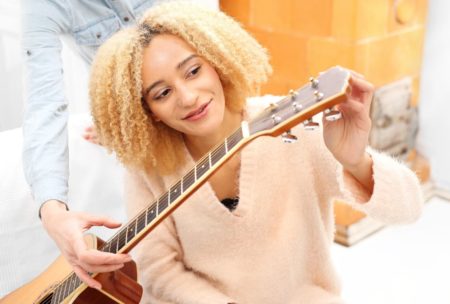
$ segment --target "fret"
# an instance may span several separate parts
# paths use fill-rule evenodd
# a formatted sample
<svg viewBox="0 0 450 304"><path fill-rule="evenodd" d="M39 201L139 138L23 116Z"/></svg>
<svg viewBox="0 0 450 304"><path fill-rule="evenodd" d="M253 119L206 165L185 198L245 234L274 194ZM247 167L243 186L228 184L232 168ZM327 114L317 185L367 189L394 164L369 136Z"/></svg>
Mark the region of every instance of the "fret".
<svg viewBox="0 0 450 304"><path fill-rule="evenodd" d="M136 229L137 221L136 219L129 223L126 229L127 233L126 234L126 243L127 243L133 239L136 234Z"/></svg>
<svg viewBox="0 0 450 304"><path fill-rule="evenodd" d="M157 200L156 202L156 216L160 215L159 214L159 204Z"/></svg>
<svg viewBox="0 0 450 304"><path fill-rule="evenodd" d="M63 299L65 299L68 295L68 290L67 281L65 281L61 284L62 290Z"/></svg>
<svg viewBox="0 0 450 304"><path fill-rule="evenodd" d="M73 274L75 284L77 287L81 285L82 283L81 279L76 276L76 274Z"/></svg>
<svg viewBox="0 0 450 304"><path fill-rule="evenodd" d="M151 207L147 209L147 224L150 224L156 216L156 205L158 205L154 203L150 206Z"/></svg>
<svg viewBox="0 0 450 304"><path fill-rule="evenodd" d="M104 247L103 251L111 253L114 253L112 249L112 245L111 241L109 242L107 242Z"/></svg>
<svg viewBox="0 0 450 304"><path fill-rule="evenodd" d="M246 121L242 121L241 125L242 135L245 138L249 137L250 135L249 123Z"/></svg>
<svg viewBox="0 0 450 304"><path fill-rule="evenodd" d="M193 169L189 171L189 173L184 176L182 182L182 192L183 192L187 189L194 184L195 180L194 171L194 169Z"/></svg>
<svg viewBox="0 0 450 304"><path fill-rule="evenodd" d="M223 144L222 144L214 150L211 154L211 158L212 166L214 166L222 157L226 155L226 146Z"/></svg>
<svg viewBox="0 0 450 304"><path fill-rule="evenodd" d="M157 207L158 209L158 215L162 213L168 206L170 197L170 191L165 193L164 194L164 195L159 198L158 201Z"/></svg>
<svg viewBox="0 0 450 304"><path fill-rule="evenodd" d="M228 138L228 149L230 149L230 150L236 146L242 138L242 134L241 129L240 127L238 130L229 137Z"/></svg>
<svg viewBox="0 0 450 304"><path fill-rule="evenodd" d="M181 194L181 181L178 181L175 185L171 187L170 192L170 203L173 203Z"/></svg>
<svg viewBox="0 0 450 304"><path fill-rule="evenodd" d="M60 285L57 285L59 286L55 289L54 293L54 297L52 299L52 304L55 303L53 304L58 304L62 302L63 298L61 298L62 294L62 290Z"/></svg>
<svg viewBox="0 0 450 304"><path fill-rule="evenodd" d="M127 229L121 229L120 233L119 231L118 242L118 248L117 252L122 248L125 246L126 242Z"/></svg>
<svg viewBox="0 0 450 304"><path fill-rule="evenodd" d="M120 236L121 235L117 234L116 239L116 245L115 250L114 254L115 253L119 252L120 247L119 246L120 240ZM120 231L119 232L120 234Z"/></svg>
<svg viewBox="0 0 450 304"><path fill-rule="evenodd" d="M225 151L227 154L229 150L228 147L228 138L226 138L224 142Z"/></svg>
<svg viewBox="0 0 450 304"><path fill-rule="evenodd" d="M208 163L210 169L212 167L211 160L211 153L208 153L208 158L207 156L208 159Z"/></svg>
<svg viewBox="0 0 450 304"><path fill-rule="evenodd" d="M146 224L146 212L142 212L138 217L137 221L136 230L136 234L143 230L145 228Z"/></svg>
<svg viewBox="0 0 450 304"><path fill-rule="evenodd" d="M196 172L197 180L200 176L201 178L205 172L209 170L209 165L208 158L205 158L199 162L196 166Z"/></svg>
<svg viewBox="0 0 450 304"><path fill-rule="evenodd" d="M109 250L106 252L115 253L118 251L118 234L116 234L109 242Z"/></svg>
<svg viewBox="0 0 450 304"><path fill-rule="evenodd" d="M75 290L78 287L75 279L77 277L72 274L69 279L70 285L69 283L69 287L71 291L71 292Z"/></svg>
<svg viewBox="0 0 450 304"><path fill-rule="evenodd" d="M194 169L193 167L195 181L199 180L198 179L197 170L196 171L196 166L194 166Z"/></svg>

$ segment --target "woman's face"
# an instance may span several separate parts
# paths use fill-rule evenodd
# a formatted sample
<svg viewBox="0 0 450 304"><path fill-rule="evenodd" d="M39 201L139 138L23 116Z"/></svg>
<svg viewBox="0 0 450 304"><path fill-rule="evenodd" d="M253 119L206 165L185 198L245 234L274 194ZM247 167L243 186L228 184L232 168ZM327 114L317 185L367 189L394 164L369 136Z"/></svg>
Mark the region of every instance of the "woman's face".
<svg viewBox="0 0 450 304"><path fill-rule="evenodd" d="M199 136L206 136L218 130L223 120L225 108L225 99L222 85L218 75L213 67L204 59L197 55L195 50L179 37L167 34L162 34L153 38L148 47L144 48L142 73L143 87L143 96L148 105L155 120L160 121L186 135Z"/></svg>

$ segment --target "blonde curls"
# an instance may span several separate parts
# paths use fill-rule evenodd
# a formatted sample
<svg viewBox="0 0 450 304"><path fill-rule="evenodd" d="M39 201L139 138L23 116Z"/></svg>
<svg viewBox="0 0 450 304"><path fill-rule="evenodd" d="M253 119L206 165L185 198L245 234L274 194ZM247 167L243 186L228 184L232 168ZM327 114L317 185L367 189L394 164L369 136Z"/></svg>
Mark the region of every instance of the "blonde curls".
<svg viewBox="0 0 450 304"><path fill-rule="evenodd" d="M91 110L100 141L109 150L115 152L118 158L124 165L146 170L155 168L162 174L170 174L180 165L184 163L182 134L161 123L154 121L142 103L142 81L141 74L143 49L150 43L153 36L161 33L177 35L191 46L216 69L223 85L227 107L233 111L242 111L246 98L258 94L261 84L266 81L271 69L265 49L235 21L221 12L214 11L185 1L175 1L156 6L147 11L143 17L135 27L126 29L117 33L101 46L95 58L91 71L90 86Z"/></svg>

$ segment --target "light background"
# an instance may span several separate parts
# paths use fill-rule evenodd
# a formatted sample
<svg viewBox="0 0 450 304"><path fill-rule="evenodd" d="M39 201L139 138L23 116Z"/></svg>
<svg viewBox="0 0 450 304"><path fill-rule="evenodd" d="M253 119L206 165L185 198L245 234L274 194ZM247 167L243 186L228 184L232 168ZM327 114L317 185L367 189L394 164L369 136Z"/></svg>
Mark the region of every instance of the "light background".
<svg viewBox="0 0 450 304"><path fill-rule="evenodd" d="M349 249L334 244L332 252L344 285L344 297L351 303L403 303L407 304L420 303L450 303L449 281L450 267L450 220L450 203L440 199L433 199L425 208L424 214L420 221L411 226L387 228ZM430 0L425 43L421 84L420 107L420 128L417 144L419 151L426 156L431 163L433 183L440 188L450 191L450 91L450 34L450 1L442 0ZM0 0L0 131L8 130L22 126L23 104L22 59L20 47L20 1ZM67 97L71 114L88 112L87 91L88 69L70 49L64 48L63 56ZM217 7L217 0L197 0ZM2 244L0 250L4 250L6 244ZM0 295L5 291L0 289Z"/></svg>

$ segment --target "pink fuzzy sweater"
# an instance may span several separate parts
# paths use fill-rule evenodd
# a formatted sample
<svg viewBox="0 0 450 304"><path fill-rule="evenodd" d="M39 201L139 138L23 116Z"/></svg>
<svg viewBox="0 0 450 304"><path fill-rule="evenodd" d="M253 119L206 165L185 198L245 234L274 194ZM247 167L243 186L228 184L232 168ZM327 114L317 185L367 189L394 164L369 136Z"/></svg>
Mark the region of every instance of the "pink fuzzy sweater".
<svg viewBox="0 0 450 304"><path fill-rule="evenodd" d="M321 131L307 131L297 127L292 131L300 139L294 144L285 144L278 138L264 137L256 140L242 150L239 183L239 204L232 213L220 203L209 184L204 185L136 247L135 254L144 291L142 303L221 304L232 302L240 304L322 304L341 303L339 281L330 258L330 246L333 241L334 230L333 199L340 198L379 221L390 223L409 222L417 219L421 211L422 197L418 181L413 172L392 158L369 149L373 159L373 176L375 183L373 194L369 196L354 178L344 173L341 166L332 156L323 143ZM165 177L128 171L126 189L128 212L131 217L143 209L193 166L193 160L189 157L188 165L172 176Z"/></svg>

